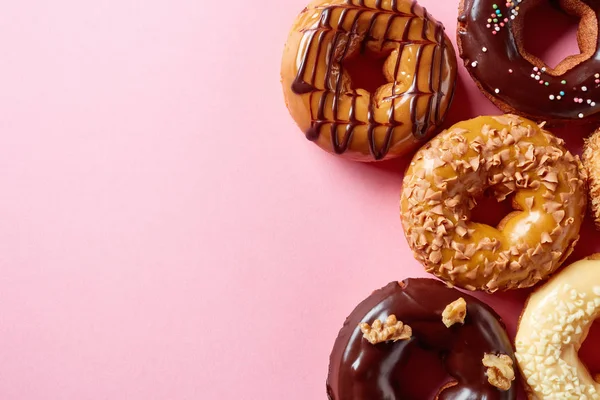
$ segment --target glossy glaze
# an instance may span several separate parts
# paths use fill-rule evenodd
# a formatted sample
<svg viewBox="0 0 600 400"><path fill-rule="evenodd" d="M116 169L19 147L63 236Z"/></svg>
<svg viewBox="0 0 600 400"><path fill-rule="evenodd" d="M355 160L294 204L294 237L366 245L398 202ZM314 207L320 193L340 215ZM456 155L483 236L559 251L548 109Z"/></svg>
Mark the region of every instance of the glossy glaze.
<svg viewBox="0 0 600 400"><path fill-rule="evenodd" d="M329 400L413 400L407 394L407 390L398 384L398 377L402 375L404 383L411 380L411 352L416 347L432 352L440 359L455 385L439 391L439 399L454 400L462 399L501 400L516 399L516 385L514 381L510 391L503 392L489 384L482 361L484 353L503 353L514 359L511 343L498 316L490 308L474 298L447 287L441 282L430 279L408 279L401 282L393 282L376 291L359 305L347 319L336 341L331 355L327 387ZM362 322L371 323L376 319L384 320L392 314L413 328L413 337L409 340L373 345L363 339L359 326ZM457 324L447 329L442 322L442 313L445 307L462 296L467 301L467 316L464 325ZM432 386L441 382L431 382Z"/></svg>
<svg viewBox="0 0 600 400"><path fill-rule="evenodd" d="M492 117L480 117L459 123L440 134L416 153L405 175L401 202L402 220L408 242L416 257L428 271L453 284L467 289L493 291L527 287L532 286L556 270L569 255L577 242L586 207L585 185L579 160L568 152L560 140L531 121L511 115ZM471 211L487 190L499 201L510 198L515 209L496 226L481 224L471 220Z"/></svg>
<svg viewBox="0 0 600 400"><path fill-rule="evenodd" d="M536 5L540 1L527 0L519 1L475 0L465 0L462 14L459 18L458 36L460 53L469 72L487 94L508 105L504 110L524 115L537 120L580 120L586 118L597 117L600 110L600 55L597 32L582 34L585 39L579 41L583 55L569 58L553 69L549 67L536 57L526 52L521 44L524 39L520 36L523 30L520 26L527 11ZM600 0L583 0L569 3L583 3L585 8L571 7L569 12L584 17L589 27L597 26L595 19L600 11ZM492 14L497 14L497 24L492 18ZM502 24L497 31L494 27L498 24ZM573 63L577 65L572 68L568 66Z"/></svg>
<svg viewBox="0 0 600 400"><path fill-rule="evenodd" d="M293 117L308 138L327 151L360 161L382 160L403 154L428 137L444 118L453 95L456 72L456 58L451 44L444 32L444 27L413 1L401 0L316 0L300 14L291 31L284 53L282 65L282 82L287 105ZM385 55L384 73L387 83L371 93L362 88L355 87L343 63L367 52Z"/></svg>

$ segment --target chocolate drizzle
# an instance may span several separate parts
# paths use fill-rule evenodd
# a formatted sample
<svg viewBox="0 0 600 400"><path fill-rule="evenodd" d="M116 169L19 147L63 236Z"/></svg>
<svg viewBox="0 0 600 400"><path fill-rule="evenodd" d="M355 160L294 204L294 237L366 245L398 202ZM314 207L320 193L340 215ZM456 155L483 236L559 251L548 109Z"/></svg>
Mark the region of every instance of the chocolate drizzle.
<svg viewBox="0 0 600 400"><path fill-rule="evenodd" d="M523 57L518 44L522 41L516 36L516 32L522 32L522 18L535 2L524 0L520 2L513 0L507 4L493 0L463 0L463 14L459 17L458 36L460 53L469 72L485 92L508 106L503 108L538 120L576 120L589 117L598 117L600 109L600 37L599 34L594 54L563 74L558 75L545 66L542 70L543 63L535 65ZM496 11L504 16L498 22L502 22L502 28L490 29L490 14ZM578 0L594 11L597 19L600 12L600 0Z"/></svg>
<svg viewBox="0 0 600 400"><path fill-rule="evenodd" d="M337 338L331 355L327 387L328 399L333 400L404 400L411 399L406 387L402 387L397 380L399 376L407 376L410 382L411 365L411 354L417 347L436 354L442 361L444 367L453 380L438 392L439 399L447 400L456 399L512 400L516 398L516 383L507 391L501 391L488 382L482 360L485 353L506 354L514 360L512 345L497 314L482 302L432 279L408 279L400 283L394 282L375 292L358 306L347 319ZM412 328L412 339L373 345L363 338L359 326L361 322L372 323L375 319L384 320L392 314ZM458 324L446 329L442 321L442 313L446 306L461 297L467 301L467 314L464 325Z"/></svg>
<svg viewBox="0 0 600 400"><path fill-rule="evenodd" d="M298 95L309 95L308 105L310 109L311 125L305 133L309 140L316 141L325 130L329 129L333 151L338 154L346 152L351 144L356 130L359 126L366 126L367 141L371 155L376 160L384 159L395 142L403 138L395 138L395 129L409 122L398 115L398 106L408 101L414 141L424 139L443 120L442 101L447 97L448 103L452 96L454 73L443 73L453 66L453 50L447 45L443 26L430 18L427 12L412 0L409 12L403 12L400 8L407 0L377 0L374 6L368 6L365 0L345 0L339 4L328 4L316 8L321 14L313 26L302 31L303 36L300 49L298 73L291 85L292 92ZM379 53L397 52L391 95L383 98L382 102L389 102L386 121L379 121L376 117L377 100L373 93L368 100L366 117L357 115L359 98L365 95L351 88L344 70L343 61L365 51L368 47ZM411 45L418 45L412 81L408 90L400 93L398 79L404 50ZM427 46L435 46L430 65L423 69L423 55ZM413 39L412 25L418 20L423 20L419 39ZM319 77L318 66L319 60L324 60L326 69L323 77ZM395 31L404 20L406 24L400 38ZM428 91L420 91L419 84L423 85L426 78L428 86ZM428 38L429 30L435 25L434 40ZM375 28L387 17L385 30ZM350 100L349 105L342 110L342 102ZM420 77L427 68L430 77Z"/></svg>

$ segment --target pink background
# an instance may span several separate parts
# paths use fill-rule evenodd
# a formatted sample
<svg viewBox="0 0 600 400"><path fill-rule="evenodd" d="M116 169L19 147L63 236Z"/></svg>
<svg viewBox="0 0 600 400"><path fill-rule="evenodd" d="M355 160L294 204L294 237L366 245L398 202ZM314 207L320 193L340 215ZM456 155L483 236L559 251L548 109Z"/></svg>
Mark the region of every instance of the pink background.
<svg viewBox="0 0 600 400"><path fill-rule="evenodd" d="M354 164L326 154L304 139L285 110L279 82L280 56L289 26L307 0L219 1L197 0L105 0L101 1L58 0L4 2L0 19L0 225L0 400L65 399L281 399L292 400L323 399L329 351L346 315L371 291L393 280L425 275L408 250L399 221L398 204L404 160L375 165ZM461 66L459 87L449 121L498 111L477 91ZM507 320L511 333L527 292L486 297ZM454 37L457 6L454 1L422 0L422 4L446 24L449 35ZM575 259L600 250L588 221ZM581 133L571 130L569 140L575 150L581 145Z"/></svg>

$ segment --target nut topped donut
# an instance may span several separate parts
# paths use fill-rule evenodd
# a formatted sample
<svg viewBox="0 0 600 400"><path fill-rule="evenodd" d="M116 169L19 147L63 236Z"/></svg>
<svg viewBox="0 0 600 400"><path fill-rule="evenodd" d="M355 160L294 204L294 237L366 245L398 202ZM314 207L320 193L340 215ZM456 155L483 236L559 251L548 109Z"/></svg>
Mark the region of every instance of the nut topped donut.
<svg viewBox="0 0 600 400"><path fill-rule="evenodd" d="M556 2L567 13L581 18L577 36L581 54L567 57L553 69L524 48L524 15L541 2L537 0L462 0L459 8L458 41L459 52L468 71L484 94L504 112L519 114L538 121L560 122L597 120L600 116L600 51L598 30L599 0L561 0Z"/></svg>
<svg viewBox="0 0 600 400"><path fill-rule="evenodd" d="M459 123L439 135L417 152L405 175L401 203L402 222L408 242L417 260L423 264L427 271L452 284L471 290L493 291L529 287L544 279L558 268L571 253L577 241L586 206L584 175L580 161L563 147L562 141L532 122L513 115L481 117ZM497 227L477 223L471 220L472 211L476 206L477 200L487 192L492 194L499 202L510 197L514 211L504 217Z"/></svg>
<svg viewBox="0 0 600 400"><path fill-rule="evenodd" d="M407 279L401 282L393 282L374 292L355 309L346 320L335 342L331 355L327 383L328 399L333 400L400 400L430 398L450 400L470 399L501 400L511 400L516 398L515 369L513 349L503 324L495 312L480 301L432 279ZM450 379L438 383L430 371L441 366ZM427 384L419 385L420 370L415 366L421 364L429 374L426 380Z"/></svg>
<svg viewBox="0 0 600 400"><path fill-rule="evenodd" d="M360 161L373 161L396 157L418 147L443 121L453 96L456 74L456 57L451 43L445 34L443 26L413 0L315 0L299 15L293 26L285 47L282 64L282 82L286 103L293 118L309 139L327 151ZM345 64L360 56L369 55L386 58L383 73L386 82L372 93L356 85Z"/></svg>
<svg viewBox="0 0 600 400"><path fill-rule="evenodd" d="M521 316L516 337L517 358L520 368L527 383L530 398L543 399L579 400L584 399L600 399L600 383L596 382L578 356L578 352L589 331L592 324L600 315L600 255L595 255L575 263L565 268L542 287L532 293Z"/></svg>

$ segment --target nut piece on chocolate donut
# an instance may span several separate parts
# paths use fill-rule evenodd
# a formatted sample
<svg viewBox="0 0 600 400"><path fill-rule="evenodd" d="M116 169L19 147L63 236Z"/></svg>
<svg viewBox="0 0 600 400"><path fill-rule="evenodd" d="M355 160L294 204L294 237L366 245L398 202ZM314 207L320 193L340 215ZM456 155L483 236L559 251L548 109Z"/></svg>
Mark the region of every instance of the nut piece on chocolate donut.
<svg viewBox="0 0 600 400"><path fill-rule="evenodd" d="M551 275L572 252L577 242L586 207L585 175L580 160L566 149L562 141L531 121L512 115L481 117L458 123L440 134L420 149L415 155L404 177L401 201L401 217L407 241L416 259L423 264L426 270L453 285L470 290L496 291L529 287ZM505 216L496 227L473 221L472 214L478 201L486 192L499 202L509 198L514 211Z"/></svg>
<svg viewBox="0 0 600 400"><path fill-rule="evenodd" d="M339 333L331 352L327 385L329 400L452 399L515 400L517 389L512 382L514 376L509 368L514 359L512 344L499 317L493 310L478 299L448 287L438 280L420 278L394 282L374 292L357 306L348 317ZM457 298L462 299L469 316L462 324L456 324L450 330L441 322L443 313L449 304L455 303ZM375 340L366 340L363 335L370 335L374 325L378 332L385 332L386 327L397 326L402 321L401 329L411 326L410 334L404 335L404 340L393 341L394 334L373 335ZM444 376L439 379L431 372L439 368Z"/></svg>
<svg viewBox="0 0 600 400"><path fill-rule="evenodd" d="M374 321L372 325L365 323L360 323L360 328L364 338L372 344L376 344L388 341L397 342L395 341L409 339L412 335L412 330L409 326L404 324L400 321L398 321L394 315L389 315L385 323L383 323L378 319Z"/></svg>
<svg viewBox="0 0 600 400"><path fill-rule="evenodd" d="M430 137L445 118L453 97L456 77L456 57L452 44L444 31L444 27L413 0L314 0L303 10L294 23L285 46L281 71L282 83L286 104L293 118L306 137L328 152L358 161L377 161L400 156L414 149ZM348 64L360 59L383 60L381 82L375 82L376 89L363 84L350 70Z"/></svg>
<svg viewBox="0 0 600 400"><path fill-rule="evenodd" d="M467 313L465 300L462 297L457 300L447 305L442 314L442 321L447 328L448 328L457 323L463 324Z"/></svg>
<svg viewBox="0 0 600 400"><path fill-rule="evenodd" d="M515 379L515 375L513 367L513 360L506 355L487 354L486 352L482 360L483 365L488 368L486 372L489 383L498 388L505 391L510 389L512 383Z"/></svg>

